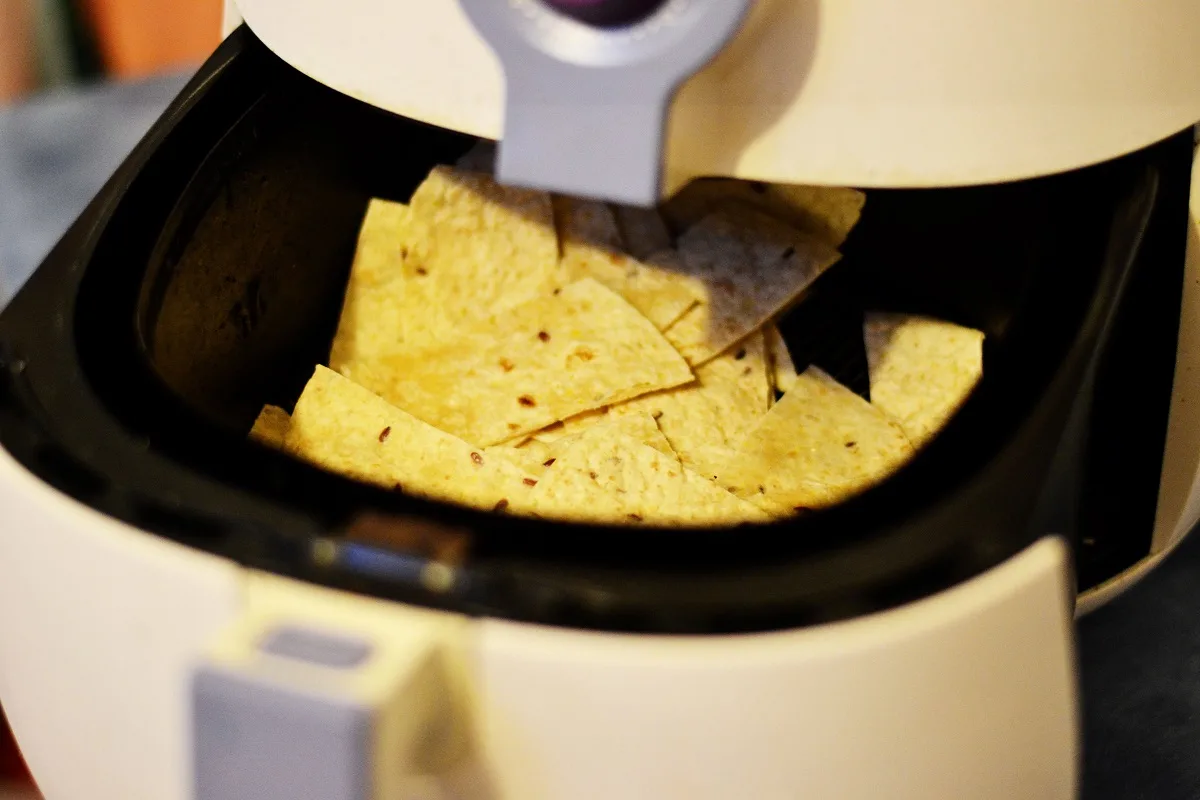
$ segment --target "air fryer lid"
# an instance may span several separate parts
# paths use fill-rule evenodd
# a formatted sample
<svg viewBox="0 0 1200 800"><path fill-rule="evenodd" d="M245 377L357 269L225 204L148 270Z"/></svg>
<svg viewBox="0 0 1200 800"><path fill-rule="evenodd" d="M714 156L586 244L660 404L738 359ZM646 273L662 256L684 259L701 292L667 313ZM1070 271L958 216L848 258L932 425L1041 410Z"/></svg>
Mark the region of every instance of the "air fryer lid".
<svg viewBox="0 0 1200 800"><path fill-rule="evenodd" d="M821 621L888 607L955 584L997 564L1046 532L1029 526L1046 471L1141 247L1153 211L1176 202L1160 176L1187 169L1190 135L1085 171L1009 185L955 190L871 192L863 221L845 248L845 260L781 326L800 367L814 362L861 391L867 391L859 326L864 308L934 314L987 332L986 375L980 387L939 438L893 479L838 508L780 524L732 530L632 530L548 523L489 515L384 492L333 476L247 442L244 435L264 402L291 407L316 363L327 357L362 213L373 195L403 201L434 164L451 161L472 143L461 136L382 113L335 94L285 67L244 30L228 39L0 319L4 356L0 435L6 448L51 484L88 504L151 532L264 569L415 603L555 624L666 632L759 630Z"/></svg>

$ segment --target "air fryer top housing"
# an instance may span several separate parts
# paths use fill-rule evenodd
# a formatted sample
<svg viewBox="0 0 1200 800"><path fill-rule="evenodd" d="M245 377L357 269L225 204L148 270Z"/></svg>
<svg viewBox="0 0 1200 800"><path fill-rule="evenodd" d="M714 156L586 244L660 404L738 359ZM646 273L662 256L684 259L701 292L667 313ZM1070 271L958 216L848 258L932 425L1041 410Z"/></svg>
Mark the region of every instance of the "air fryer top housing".
<svg viewBox="0 0 1200 800"><path fill-rule="evenodd" d="M624 631L725 632L792 627L894 607L981 574L1050 533L1074 540L1081 589L1099 584L1149 554L1175 362L1193 141L1189 131L1107 163L1053 177L974 188L870 191L863 222L845 245L845 259L780 326L800 367L815 363L862 393L867 392L860 326L864 309L929 313L986 331L984 381L940 436L894 478L837 508L781 523L733 530L631 530L507 518L385 492L331 475L246 441L246 433L264 402L291 408L314 367L327 357L362 215L371 196L405 200L434 164L451 162L474 143L470 137L395 116L331 90L295 71L243 29L228 39L0 318L0 445L43 480L94 508L145 530L261 569L413 603L546 624ZM453 581L423 582L426 566L449 566Z"/></svg>
<svg viewBox="0 0 1200 800"><path fill-rule="evenodd" d="M883 0L229 0L257 36L282 59L319 82L387 111L478 136L504 140L499 173L506 180L579 194L650 203L652 187L669 194L696 175L722 175L768 181L871 187L949 186L992 183L1054 173L1108 160L1151 144L1200 120L1200 5L1190 0L1084 3L1073 0L914 0L900 4Z"/></svg>

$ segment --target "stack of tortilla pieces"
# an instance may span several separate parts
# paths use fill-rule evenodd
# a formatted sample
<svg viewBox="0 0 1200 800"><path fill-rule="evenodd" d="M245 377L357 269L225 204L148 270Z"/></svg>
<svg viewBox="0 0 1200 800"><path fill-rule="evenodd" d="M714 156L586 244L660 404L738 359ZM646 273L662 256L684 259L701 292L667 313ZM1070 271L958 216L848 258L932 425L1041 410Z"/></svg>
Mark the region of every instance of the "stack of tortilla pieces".
<svg viewBox="0 0 1200 800"><path fill-rule="evenodd" d="M251 436L323 468L391 490L508 514L615 524L704 526L768 521L835 504L879 481L903 464L951 416L982 375L982 334L934 319L870 314L866 322L872 402L864 400L816 368L797 374L773 320L801 300L814 281L839 260L838 249L860 216L865 197L854 190L754 184L727 180L699 180L658 211L623 208L500 186L492 179L486 149L472 152L456 167L436 167L406 205L376 199L367 211L328 368L319 365L291 415L275 407L264 408Z"/></svg>

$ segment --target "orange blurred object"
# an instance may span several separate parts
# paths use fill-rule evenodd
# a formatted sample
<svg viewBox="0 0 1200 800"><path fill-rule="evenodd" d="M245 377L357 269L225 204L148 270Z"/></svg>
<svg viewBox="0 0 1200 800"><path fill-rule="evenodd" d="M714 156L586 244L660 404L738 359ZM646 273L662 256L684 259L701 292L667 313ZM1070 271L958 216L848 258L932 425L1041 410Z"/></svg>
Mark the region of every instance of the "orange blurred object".
<svg viewBox="0 0 1200 800"><path fill-rule="evenodd" d="M82 0L83 7L96 32L97 45L107 71L118 78L140 77L202 62L220 43L223 0Z"/></svg>

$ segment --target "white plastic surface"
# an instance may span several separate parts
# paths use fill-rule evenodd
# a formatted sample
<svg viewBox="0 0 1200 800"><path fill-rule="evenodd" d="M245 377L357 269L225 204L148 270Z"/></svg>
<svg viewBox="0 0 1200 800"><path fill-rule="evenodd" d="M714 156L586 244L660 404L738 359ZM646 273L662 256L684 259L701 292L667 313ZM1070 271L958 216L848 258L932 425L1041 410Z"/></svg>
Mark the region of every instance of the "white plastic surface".
<svg viewBox="0 0 1200 800"><path fill-rule="evenodd" d="M730 798L830 800L929 800L933 798L1072 800L1077 787L1077 717L1065 545L1048 538L995 570L953 590L892 612L807 630L756 636L700 638L627 637L547 629L489 620L481 622L476 665L482 737L497 800L726 800Z"/></svg>
<svg viewBox="0 0 1200 800"><path fill-rule="evenodd" d="M457 761L470 759L461 661L470 623L465 617L382 601L256 572L247 572L244 613L215 639L207 654L207 664L291 694L324 698L373 712L371 749L375 756L370 784L373 800L437 800L438 796L426 793L439 774L451 771ZM270 632L287 625L369 644L370 656L352 669L335 669L262 655L261 644Z"/></svg>
<svg viewBox="0 0 1200 800"><path fill-rule="evenodd" d="M1104 160L1154 142L1200 120L1200 3L1190 0L760 0L751 21L727 51L686 86L676 103L667 163L672 186L700 174L857 186L912 186L985 183L1049 173ZM403 115L490 138L501 135L504 84L497 62L453 0L234 0L248 24L269 47L300 70L342 92Z"/></svg>
<svg viewBox="0 0 1200 800"><path fill-rule="evenodd" d="M34 776L48 800L187 800L187 669L213 635L237 613L240 571L231 564L137 531L63 496L31 475L0 448L0 697Z"/></svg>
<svg viewBox="0 0 1200 800"><path fill-rule="evenodd" d="M1116 598L1134 586L1160 563L1200 521L1200 164L1193 167L1191 217L1188 223L1186 258L1176 369L1155 524L1150 555L1103 584L1080 595L1077 606L1077 615L1087 614Z"/></svg>
<svg viewBox="0 0 1200 800"><path fill-rule="evenodd" d="M235 0L223 0L223 36L227 36L238 27L242 24L243 20L236 6Z"/></svg>
<svg viewBox="0 0 1200 800"><path fill-rule="evenodd" d="M1170 547L1189 532L1200 519L1200 164L1193 168L1192 197L1192 213L1187 232L1187 251L1176 371L1153 545L1154 553Z"/></svg>

